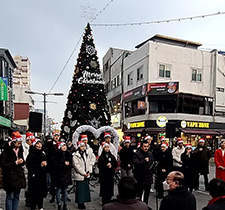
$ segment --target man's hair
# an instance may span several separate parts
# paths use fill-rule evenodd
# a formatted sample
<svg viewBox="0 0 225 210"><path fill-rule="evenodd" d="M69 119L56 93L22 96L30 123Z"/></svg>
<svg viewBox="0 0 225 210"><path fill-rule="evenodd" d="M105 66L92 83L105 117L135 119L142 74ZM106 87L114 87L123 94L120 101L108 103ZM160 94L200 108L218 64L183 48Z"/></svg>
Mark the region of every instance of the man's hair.
<svg viewBox="0 0 225 210"><path fill-rule="evenodd" d="M209 193L213 198L216 197L224 196L225 194L225 181L221 180L222 179L213 178L209 183Z"/></svg>
<svg viewBox="0 0 225 210"><path fill-rule="evenodd" d="M118 185L119 197L123 199L132 199L136 198L137 192L137 181L132 177L122 177Z"/></svg>
<svg viewBox="0 0 225 210"><path fill-rule="evenodd" d="M173 171L174 173L173 181L177 182L175 181L179 182L179 186L184 186L185 182L183 173L182 173L178 171Z"/></svg>
<svg viewBox="0 0 225 210"><path fill-rule="evenodd" d="M141 141L141 145L140 145L142 148L143 144L148 144L150 143L146 140L142 140L144 141Z"/></svg>

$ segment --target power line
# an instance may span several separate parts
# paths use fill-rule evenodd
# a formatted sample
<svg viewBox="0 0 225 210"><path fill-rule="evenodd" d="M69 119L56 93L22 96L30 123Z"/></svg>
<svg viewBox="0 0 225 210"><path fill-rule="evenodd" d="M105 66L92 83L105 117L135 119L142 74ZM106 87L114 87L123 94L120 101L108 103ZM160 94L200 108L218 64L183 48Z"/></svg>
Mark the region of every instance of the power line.
<svg viewBox="0 0 225 210"><path fill-rule="evenodd" d="M70 55L62 69L59 75L51 88L49 92L50 93L53 89L57 83L61 76L65 70L69 62L77 48L80 42L83 35L83 32L79 39ZM109 5L114 1L112 0L106 4L107 5L103 7L103 9L98 12L94 17L90 19L90 22L94 21Z"/></svg>
<svg viewBox="0 0 225 210"><path fill-rule="evenodd" d="M163 23L178 22L187 20L191 20L199 18L212 17L210 16L224 15L225 13L225 12L218 12L216 13L208 14L195 16L187 17L178 18L172 19L161 20L153 21L140 22L126 23L115 23L109 24L105 23L93 24L90 25L94 26L107 27L112 26L110 27L127 26L134 26L141 25L158 24Z"/></svg>

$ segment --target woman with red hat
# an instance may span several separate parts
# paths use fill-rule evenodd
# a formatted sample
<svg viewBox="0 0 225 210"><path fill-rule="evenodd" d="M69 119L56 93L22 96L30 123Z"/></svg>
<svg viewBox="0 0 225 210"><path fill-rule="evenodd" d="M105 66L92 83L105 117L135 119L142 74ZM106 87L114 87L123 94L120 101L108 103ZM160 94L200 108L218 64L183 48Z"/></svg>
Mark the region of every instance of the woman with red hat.
<svg viewBox="0 0 225 210"><path fill-rule="evenodd" d="M28 190L30 198L31 210L35 210L37 206L39 210L40 209L43 209L43 200L47 195L47 189L46 172L46 168L47 164L46 157L45 153L43 152L42 145L41 141L38 139L32 139L32 145L30 146L29 153L27 157L26 164L28 171Z"/></svg>
<svg viewBox="0 0 225 210"><path fill-rule="evenodd" d="M214 161L215 159L216 169L216 178L221 179L225 181L225 139L222 139L220 142L220 146L215 152Z"/></svg>
<svg viewBox="0 0 225 210"><path fill-rule="evenodd" d="M6 147L1 155L1 162L0 164L2 168L3 188L6 192L5 210L12 210L10 209L16 210L18 209L19 199L19 197L21 189L26 187L26 182L23 167L25 163L23 156L22 139L22 137L18 130L12 133L12 141L10 141L8 146Z"/></svg>
<svg viewBox="0 0 225 210"><path fill-rule="evenodd" d="M89 185L89 181L90 175L92 172L92 163L90 155L86 153L86 147L84 142L80 141L78 142L77 143L77 150L73 155L72 163L75 170L76 189L75 202L78 203L78 209L86 209L85 204L85 202L89 202L91 201ZM82 135L81 138L82 140Z"/></svg>
<svg viewBox="0 0 225 210"><path fill-rule="evenodd" d="M184 153L181 154L182 166L182 170L184 175L185 183L186 188L192 193L193 189L196 189L198 184L198 174L197 170L196 157L194 153L193 154L192 145L190 144L186 144Z"/></svg>

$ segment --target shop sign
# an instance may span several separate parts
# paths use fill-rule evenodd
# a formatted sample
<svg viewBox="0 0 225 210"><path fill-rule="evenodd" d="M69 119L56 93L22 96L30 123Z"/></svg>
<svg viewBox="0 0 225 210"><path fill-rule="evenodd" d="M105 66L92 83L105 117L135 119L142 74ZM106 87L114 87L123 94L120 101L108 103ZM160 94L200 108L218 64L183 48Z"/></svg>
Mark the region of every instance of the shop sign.
<svg viewBox="0 0 225 210"><path fill-rule="evenodd" d="M210 127L210 123L209 122L205 122L191 121L181 121L181 127L183 128L187 128L185 127L190 128L208 128Z"/></svg>
<svg viewBox="0 0 225 210"><path fill-rule="evenodd" d="M8 84L8 78L4 77L0 77L0 101L7 101L8 99L8 86L7 88Z"/></svg>
<svg viewBox="0 0 225 210"><path fill-rule="evenodd" d="M120 127L120 118L121 120L120 115L121 115L119 112L118 114L112 115L111 118L111 122L114 128L116 128Z"/></svg>
<svg viewBox="0 0 225 210"><path fill-rule="evenodd" d="M160 127L162 128L166 126L166 124L168 121L168 119L164 116L159 116L156 121L156 124Z"/></svg>
<svg viewBox="0 0 225 210"><path fill-rule="evenodd" d="M166 83L151 83L147 84L147 94L150 95L164 95L177 94L179 91L179 82L168 82Z"/></svg>
<svg viewBox="0 0 225 210"><path fill-rule="evenodd" d="M142 121L140 122L128 123L128 129L133 128L140 128L145 127L145 121Z"/></svg>
<svg viewBox="0 0 225 210"><path fill-rule="evenodd" d="M144 110L146 107L145 101L138 101L138 109L140 110Z"/></svg>
<svg viewBox="0 0 225 210"><path fill-rule="evenodd" d="M127 92L123 94L123 100L126 101L131 101L139 98L146 95L146 84L141 86L140 86L137 88L133 90Z"/></svg>
<svg viewBox="0 0 225 210"><path fill-rule="evenodd" d="M7 127L11 127L11 121L8 119L1 116L0 117L0 125L6 126Z"/></svg>

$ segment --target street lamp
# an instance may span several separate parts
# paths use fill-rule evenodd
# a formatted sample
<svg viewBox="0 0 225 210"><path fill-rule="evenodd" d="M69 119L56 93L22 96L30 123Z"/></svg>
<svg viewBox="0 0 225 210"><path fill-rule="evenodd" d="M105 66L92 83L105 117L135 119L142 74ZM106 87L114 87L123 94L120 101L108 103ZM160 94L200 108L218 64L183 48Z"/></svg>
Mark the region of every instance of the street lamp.
<svg viewBox="0 0 225 210"><path fill-rule="evenodd" d="M61 93L43 93L32 91L26 90L25 93L29 94L33 94L42 95L44 98L44 138L46 134L46 96L50 95L57 96L62 96L65 94Z"/></svg>

